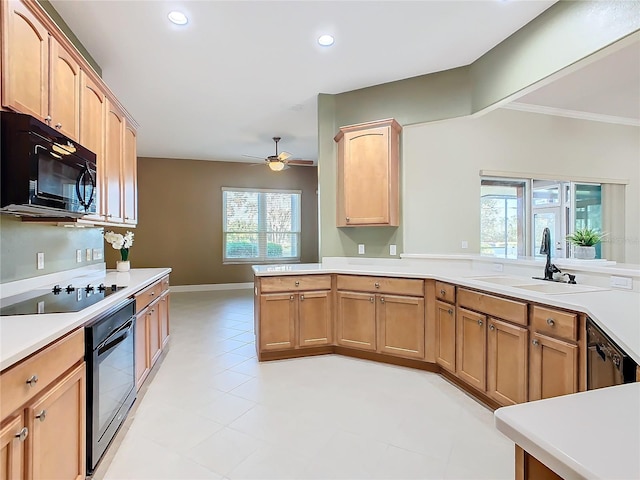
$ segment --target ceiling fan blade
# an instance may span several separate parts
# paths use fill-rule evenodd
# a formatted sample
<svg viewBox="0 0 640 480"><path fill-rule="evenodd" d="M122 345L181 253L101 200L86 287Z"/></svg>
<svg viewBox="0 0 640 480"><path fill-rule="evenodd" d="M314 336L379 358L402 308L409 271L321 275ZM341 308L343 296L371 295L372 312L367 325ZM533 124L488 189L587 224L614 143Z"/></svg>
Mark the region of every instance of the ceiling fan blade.
<svg viewBox="0 0 640 480"><path fill-rule="evenodd" d="M243 157L252 158L260 159L261 160L265 160L264 157L261 157L252 155L242 154Z"/></svg>
<svg viewBox="0 0 640 480"><path fill-rule="evenodd" d="M292 156L290 153L283 151L277 156L278 160L282 161L286 160Z"/></svg>
<svg viewBox="0 0 640 480"><path fill-rule="evenodd" d="M292 165L312 166L314 165L314 161L313 160L293 159L287 161L287 164Z"/></svg>

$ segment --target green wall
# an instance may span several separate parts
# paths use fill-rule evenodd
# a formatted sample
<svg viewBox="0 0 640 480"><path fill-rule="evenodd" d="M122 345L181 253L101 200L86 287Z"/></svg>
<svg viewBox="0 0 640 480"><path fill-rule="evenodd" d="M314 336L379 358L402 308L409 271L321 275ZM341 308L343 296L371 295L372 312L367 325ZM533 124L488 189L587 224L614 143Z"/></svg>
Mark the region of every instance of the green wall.
<svg viewBox="0 0 640 480"><path fill-rule="evenodd" d="M319 171L320 213L320 256L357 256L357 243L365 243L367 256L388 257L390 244L397 244L399 253L403 252L403 228L373 227L337 228L335 219L337 186L336 163L337 150L333 138L341 126L394 117L403 126L477 114L522 90L624 38L640 29L640 2L616 1L612 2L560 1L531 22L468 66L333 95L322 94L318 96ZM401 194L401 210L406 195Z"/></svg>
<svg viewBox="0 0 640 480"><path fill-rule="evenodd" d="M4 283L101 263L103 260L92 261L86 262L84 254L85 249L103 249L102 228L67 228L48 223L23 222L19 219L9 215L0 215L0 283ZM37 252L45 252L45 270L36 270ZM76 249L83 249L83 259L82 263L76 263Z"/></svg>

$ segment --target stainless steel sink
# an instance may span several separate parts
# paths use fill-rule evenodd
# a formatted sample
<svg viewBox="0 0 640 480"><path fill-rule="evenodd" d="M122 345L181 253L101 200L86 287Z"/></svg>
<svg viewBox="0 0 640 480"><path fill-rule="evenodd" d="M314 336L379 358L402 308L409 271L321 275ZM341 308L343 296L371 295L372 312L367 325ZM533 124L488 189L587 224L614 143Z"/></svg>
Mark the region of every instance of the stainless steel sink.
<svg viewBox="0 0 640 480"><path fill-rule="evenodd" d="M585 285L579 285L554 282L548 282L543 284L539 283L535 284L511 285L514 288L522 289L534 292L549 294L560 294L583 293L598 291L606 291L606 288L597 287Z"/></svg>

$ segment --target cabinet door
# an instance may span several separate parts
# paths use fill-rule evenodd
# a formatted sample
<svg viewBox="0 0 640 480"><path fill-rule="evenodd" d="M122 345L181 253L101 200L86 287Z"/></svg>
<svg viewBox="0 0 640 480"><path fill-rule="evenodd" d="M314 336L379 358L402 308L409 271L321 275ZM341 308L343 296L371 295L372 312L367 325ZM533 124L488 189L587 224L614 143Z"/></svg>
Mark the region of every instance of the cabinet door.
<svg viewBox="0 0 640 480"><path fill-rule="evenodd" d="M123 223L123 218L121 188L121 178L124 130L124 116L119 110L107 100L106 127L105 162L105 179L104 202L107 221L117 223Z"/></svg>
<svg viewBox="0 0 640 480"><path fill-rule="evenodd" d="M378 331L378 352L400 356L424 359L425 328L424 299L420 297L397 296L391 295L378 295L377 309Z"/></svg>
<svg viewBox="0 0 640 480"><path fill-rule="evenodd" d="M298 294L298 346L303 347L310 346L327 345L331 344L332 332L332 322L331 291L320 291L318 292L305 292Z"/></svg>
<svg viewBox="0 0 640 480"><path fill-rule="evenodd" d="M7 421L5 425L0 431L0 478L4 480L20 480L23 476L24 454L24 447L25 441L28 435L28 431L25 427L23 415L19 415Z"/></svg>
<svg viewBox="0 0 640 480"><path fill-rule="evenodd" d="M137 165L136 142L136 133L132 126L127 123L124 130L124 146L122 170L122 179L124 223L129 224L137 224Z"/></svg>
<svg viewBox="0 0 640 480"><path fill-rule="evenodd" d="M165 292L160 299L158 306L160 321L160 332L161 348L164 349L169 339L169 294Z"/></svg>
<svg viewBox="0 0 640 480"><path fill-rule="evenodd" d="M537 400L578 392L578 346L533 332L530 348L529 385L529 401Z"/></svg>
<svg viewBox="0 0 640 480"><path fill-rule="evenodd" d="M2 59L3 63L2 74L2 104L18 112L30 114L43 121L48 116L49 60L49 33L25 5L18 0L2 1L3 15L3 36Z"/></svg>
<svg viewBox="0 0 640 480"><path fill-rule="evenodd" d="M49 114L52 118L51 125L72 139L79 140L80 86L80 66L69 53L51 36L50 41L50 65Z"/></svg>
<svg viewBox="0 0 640 480"><path fill-rule="evenodd" d="M286 294L273 294L261 295L260 302L261 321L259 327L259 341L260 351L293 349L295 345L295 334L294 325L296 314L296 294L284 293Z"/></svg>
<svg viewBox="0 0 640 480"><path fill-rule="evenodd" d="M85 72L81 71L80 76L81 81L80 94L80 143L96 154L97 172L95 200L97 210L95 215L85 217L91 219L103 219L106 215L103 203L105 184L105 177L104 173L105 167L104 154L106 107L106 98L103 92L99 87Z"/></svg>
<svg viewBox="0 0 640 480"><path fill-rule="evenodd" d="M337 344L344 346L367 350L376 351L376 312L375 295L366 293L344 292L337 292Z"/></svg>
<svg viewBox="0 0 640 480"><path fill-rule="evenodd" d="M456 341L456 314L454 306L445 302L436 301L436 362L451 373L455 373Z"/></svg>
<svg viewBox="0 0 640 480"><path fill-rule="evenodd" d="M512 405L527 402L528 378L527 348L528 329L491 318L489 322L487 362L487 394L503 405Z"/></svg>
<svg viewBox="0 0 640 480"><path fill-rule="evenodd" d="M148 319L147 310L144 310L136 316L135 341L135 357L136 385L138 391L141 387L150 370L149 356L148 351L148 338L147 329Z"/></svg>
<svg viewBox="0 0 640 480"><path fill-rule="evenodd" d="M86 393L85 384L85 363L77 367L53 386L38 400L27 408L27 421L30 426L30 476L35 479L85 479L85 460L86 431L85 426L86 417L85 400Z"/></svg>
<svg viewBox="0 0 640 480"><path fill-rule="evenodd" d="M159 301L150 306L147 311L148 354L149 356L148 361L149 367L151 369L161 354L161 347L162 343L161 336L161 327Z"/></svg>
<svg viewBox="0 0 640 480"><path fill-rule="evenodd" d="M486 316L458 307L457 312L456 370L458 377L466 382L470 385L482 391L486 390Z"/></svg>

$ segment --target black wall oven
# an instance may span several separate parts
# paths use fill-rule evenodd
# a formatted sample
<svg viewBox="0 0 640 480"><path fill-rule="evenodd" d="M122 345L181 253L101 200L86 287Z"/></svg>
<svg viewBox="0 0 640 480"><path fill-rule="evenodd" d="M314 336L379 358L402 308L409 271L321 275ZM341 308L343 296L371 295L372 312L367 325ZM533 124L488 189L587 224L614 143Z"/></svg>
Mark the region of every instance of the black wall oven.
<svg viewBox="0 0 640 480"><path fill-rule="evenodd" d="M0 115L1 211L26 216L42 216L75 218L96 212L96 155L51 127L28 115L2 111Z"/></svg>
<svg viewBox="0 0 640 480"><path fill-rule="evenodd" d="M129 299L96 319L85 328L85 339L87 374L87 473L91 475L117 431L122 424L136 397L134 340L135 324L135 299Z"/></svg>

